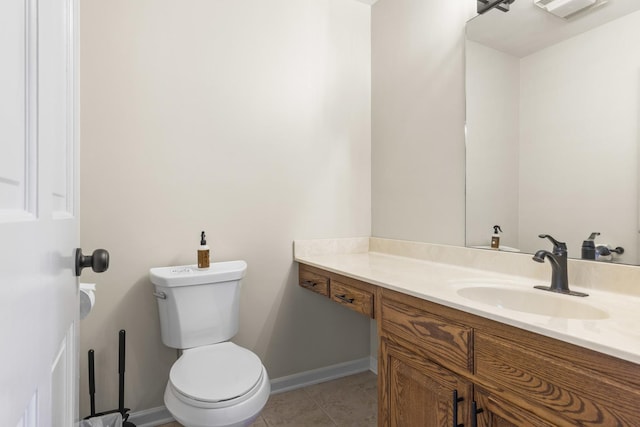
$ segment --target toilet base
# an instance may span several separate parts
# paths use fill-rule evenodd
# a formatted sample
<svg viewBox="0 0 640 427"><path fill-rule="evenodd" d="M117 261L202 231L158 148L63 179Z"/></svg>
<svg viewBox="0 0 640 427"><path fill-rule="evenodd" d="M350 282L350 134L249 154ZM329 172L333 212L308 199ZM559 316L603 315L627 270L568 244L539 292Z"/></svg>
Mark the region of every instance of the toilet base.
<svg viewBox="0 0 640 427"><path fill-rule="evenodd" d="M167 409L177 421L186 427L245 427L251 424L259 415L266 403L270 394L270 383L266 371L263 366L263 375L262 382L253 396L236 404L220 408L205 408L189 405L176 396L175 392L169 383L167 384L164 395L164 401Z"/></svg>

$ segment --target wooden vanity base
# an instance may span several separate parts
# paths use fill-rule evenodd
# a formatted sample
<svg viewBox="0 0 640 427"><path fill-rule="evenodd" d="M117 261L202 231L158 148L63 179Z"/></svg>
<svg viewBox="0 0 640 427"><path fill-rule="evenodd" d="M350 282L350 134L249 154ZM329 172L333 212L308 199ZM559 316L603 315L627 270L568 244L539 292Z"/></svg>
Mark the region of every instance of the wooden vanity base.
<svg viewBox="0 0 640 427"><path fill-rule="evenodd" d="M640 426L640 365L561 341L320 269L300 264L300 286L325 296L351 309L376 319L380 341L378 356L378 426L401 427L479 426L483 427L564 426Z"/></svg>

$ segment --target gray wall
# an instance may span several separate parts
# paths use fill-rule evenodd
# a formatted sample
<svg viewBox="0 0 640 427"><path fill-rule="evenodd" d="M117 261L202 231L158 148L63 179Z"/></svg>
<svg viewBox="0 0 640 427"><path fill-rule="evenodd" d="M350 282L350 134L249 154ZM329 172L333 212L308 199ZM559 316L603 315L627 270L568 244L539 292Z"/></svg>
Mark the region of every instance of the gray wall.
<svg viewBox="0 0 640 427"><path fill-rule="evenodd" d="M474 14L475 1L401 0L381 0L372 7L372 232L375 237L394 238L435 243L464 245L464 192L465 184L464 161L465 156L464 135L464 23Z"/></svg>
<svg viewBox="0 0 640 427"><path fill-rule="evenodd" d="M112 268L101 276L83 275L83 280L98 282L97 303L93 313L81 323L81 416L87 413L86 349L97 349L99 411L117 406L117 331L124 327L128 331L127 404L136 411L162 405L162 394L175 353L160 343L156 306L146 274L151 266L194 263L200 229L207 230L214 260L247 259L250 268L243 287L240 332L234 341L257 352L274 378L369 355L369 321L297 287L291 248L292 239L369 235L448 244L464 244L464 113L463 24L472 13L474 2L423 0L381 0L372 7L350 0L230 0L220 1L118 0L107 2L83 0L81 42L82 248L106 247L112 254Z"/></svg>
<svg viewBox="0 0 640 427"><path fill-rule="evenodd" d="M157 309L148 277L149 267L195 263L200 231L206 229L213 260L246 259L249 269L242 288L240 331L233 341L257 352L273 378L369 356L369 320L297 286L297 268L292 259L293 239L364 236L370 235L370 6L351 0L182 0L83 0L81 14L81 242L86 252L102 246L112 252L111 268L102 275L83 274L83 281L97 282L97 303L93 312L81 324L81 416L88 415L86 350L96 349L98 411L117 407L117 332L122 328L127 329L126 405L136 411L160 406L169 371L177 353L161 344Z"/></svg>

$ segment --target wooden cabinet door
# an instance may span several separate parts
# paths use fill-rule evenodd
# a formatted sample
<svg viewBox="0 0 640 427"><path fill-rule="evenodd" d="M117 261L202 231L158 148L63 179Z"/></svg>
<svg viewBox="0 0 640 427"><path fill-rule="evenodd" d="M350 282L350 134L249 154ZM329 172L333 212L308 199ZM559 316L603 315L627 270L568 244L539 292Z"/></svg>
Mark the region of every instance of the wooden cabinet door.
<svg viewBox="0 0 640 427"><path fill-rule="evenodd" d="M472 394L472 384L446 369L417 353L383 339L381 343L381 355L383 359L381 366L381 402L379 406L380 414L379 426L400 427L445 427L463 424L468 426L470 401Z"/></svg>
<svg viewBox="0 0 640 427"><path fill-rule="evenodd" d="M555 425L545 421L525 410L496 397L476 386L475 393L475 399L477 411L476 418L478 427L520 427L524 426L539 427L554 427Z"/></svg>

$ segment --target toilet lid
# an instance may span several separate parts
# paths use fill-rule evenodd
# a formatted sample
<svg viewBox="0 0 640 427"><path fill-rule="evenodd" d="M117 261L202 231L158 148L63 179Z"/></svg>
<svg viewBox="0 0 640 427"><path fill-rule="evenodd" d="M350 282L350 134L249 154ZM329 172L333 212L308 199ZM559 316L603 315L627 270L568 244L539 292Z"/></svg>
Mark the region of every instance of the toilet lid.
<svg viewBox="0 0 640 427"><path fill-rule="evenodd" d="M191 399L208 402L218 402L233 399L243 395L253 388L260 379L262 374L262 364L259 358L252 352L229 342L217 344L186 350L182 356L175 362L170 372L170 381L176 390Z"/></svg>

